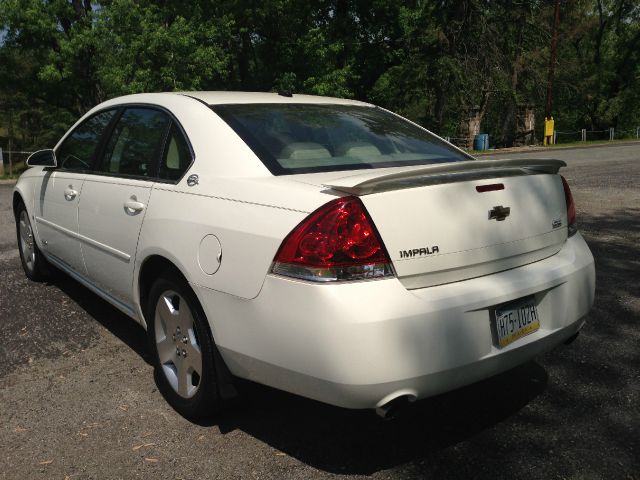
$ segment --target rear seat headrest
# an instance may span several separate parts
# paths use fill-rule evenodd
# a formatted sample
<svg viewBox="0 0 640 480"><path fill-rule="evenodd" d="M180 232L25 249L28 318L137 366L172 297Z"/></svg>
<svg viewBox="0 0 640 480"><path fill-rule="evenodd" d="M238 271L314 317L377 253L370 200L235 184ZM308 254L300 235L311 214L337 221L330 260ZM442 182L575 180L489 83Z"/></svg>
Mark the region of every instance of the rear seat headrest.
<svg viewBox="0 0 640 480"><path fill-rule="evenodd" d="M369 143L363 142L346 142L336 147L336 156L348 156L360 158L382 155L380 151L375 145Z"/></svg>
<svg viewBox="0 0 640 480"><path fill-rule="evenodd" d="M293 142L284 147L280 154L280 158L295 160L301 160L321 158L326 157L330 157L332 156L328 150L320 144L312 142Z"/></svg>

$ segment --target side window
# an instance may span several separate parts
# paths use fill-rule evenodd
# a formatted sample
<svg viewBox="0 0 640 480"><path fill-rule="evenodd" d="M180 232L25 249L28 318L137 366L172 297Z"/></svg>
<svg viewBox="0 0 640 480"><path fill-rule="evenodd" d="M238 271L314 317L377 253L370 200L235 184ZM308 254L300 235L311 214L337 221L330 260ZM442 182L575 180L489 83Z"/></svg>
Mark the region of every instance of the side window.
<svg viewBox="0 0 640 480"><path fill-rule="evenodd" d="M164 156L161 161L159 171L159 178L167 180L177 180L181 178L189 166L192 160L191 154L187 142L179 128L174 124L172 124L165 151Z"/></svg>
<svg viewBox="0 0 640 480"><path fill-rule="evenodd" d="M92 166L92 160L104 131L115 114L116 110L108 110L91 117L78 126L64 141L56 152L57 161L61 168L73 170L90 170Z"/></svg>
<svg viewBox="0 0 640 480"><path fill-rule="evenodd" d="M119 119L107 144L97 171L128 176L148 177L153 174L152 170L154 162L160 155L167 129L170 123L170 119L167 114L153 109L136 107L127 109Z"/></svg>

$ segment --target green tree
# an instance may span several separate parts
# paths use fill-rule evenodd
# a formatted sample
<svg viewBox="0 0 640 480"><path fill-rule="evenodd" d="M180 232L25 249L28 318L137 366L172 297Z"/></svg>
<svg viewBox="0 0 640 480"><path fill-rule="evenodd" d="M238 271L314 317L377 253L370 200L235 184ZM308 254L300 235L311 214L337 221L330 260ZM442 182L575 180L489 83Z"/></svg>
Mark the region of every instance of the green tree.
<svg viewBox="0 0 640 480"><path fill-rule="evenodd" d="M441 134L454 136L461 134L473 114L496 145L510 145L516 138L516 117L521 104L534 106L541 124L548 67L553 3L540 0L418 0L395 2L388 0L178 0L157 2L135 0L0 0L0 135L10 132L13 141L25 146L52 142L72 121L94 105L113 96L137 92L202 89L273 91L277 90L355 98L373 102L399 112ZM631 128L640 124L640 0L574 0L561 2L561 26L554 92L554 114L559 129Z"/></svg>
<svg viewBox="0 0 640 480"><path fill-rule="evenodd" d="M177 2L171 5L163 5L156 2L144 2L129 0L114 0L104 4L96 20L93 31L97 51L94 61L102 89L110 96L151 91L168 91L214 89L224 89L229 82L231 67L231 55L225 47L225 41L230 35L234 20L221 12L211 15L199 2Z"/></svg>

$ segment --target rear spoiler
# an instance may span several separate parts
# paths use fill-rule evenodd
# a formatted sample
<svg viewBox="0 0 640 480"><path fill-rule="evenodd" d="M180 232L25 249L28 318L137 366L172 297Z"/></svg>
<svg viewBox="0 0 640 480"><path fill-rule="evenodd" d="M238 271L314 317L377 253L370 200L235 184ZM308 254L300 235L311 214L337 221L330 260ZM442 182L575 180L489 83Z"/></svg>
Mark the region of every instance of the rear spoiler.
<svg viewBox="0 0 640 480"><path fill-rule="evenodd" d="M355 195L364 195L382 191L414 187L432 184L450 183L458 181L537 173L557 173L561 167L567 166L564 161L553 159L501 159L499 160L475 160L435 164L415 167L399 167L380 170L369 170L339 178L322 185L331 189Z"/></svg>

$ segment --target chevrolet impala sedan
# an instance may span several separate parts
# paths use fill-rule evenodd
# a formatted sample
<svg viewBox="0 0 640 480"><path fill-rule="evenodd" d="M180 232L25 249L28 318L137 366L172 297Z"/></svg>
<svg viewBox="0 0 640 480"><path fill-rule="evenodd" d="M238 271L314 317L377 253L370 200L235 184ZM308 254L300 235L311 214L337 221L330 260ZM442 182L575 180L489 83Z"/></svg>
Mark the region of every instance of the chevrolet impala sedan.
<svg viewBox="0 0 640 480"><path fill-rule="evenodd" d="M566 164L556 160L477 160L410 121L371 104L334 98L269 93L188 92L131 95L103 102L83 116L52 149L33 154L12 195L20 254L26 276L35 281L44 279L55 266L147 328L159 390L176 410L189 419L211 415L224 399L235 395L234 380L240 377L342 407L376 409L382 416L394 405L452 390L516 366L576 336L594 300L594 259L576 227L576 210L569 186L558 170Z"/></svg>

